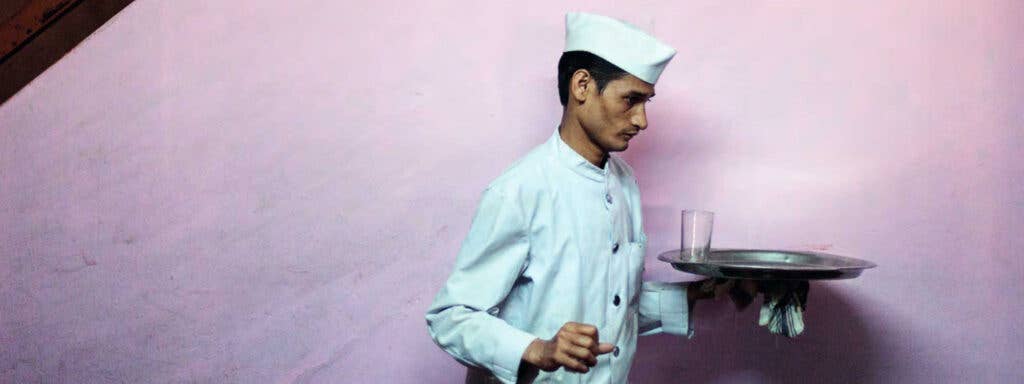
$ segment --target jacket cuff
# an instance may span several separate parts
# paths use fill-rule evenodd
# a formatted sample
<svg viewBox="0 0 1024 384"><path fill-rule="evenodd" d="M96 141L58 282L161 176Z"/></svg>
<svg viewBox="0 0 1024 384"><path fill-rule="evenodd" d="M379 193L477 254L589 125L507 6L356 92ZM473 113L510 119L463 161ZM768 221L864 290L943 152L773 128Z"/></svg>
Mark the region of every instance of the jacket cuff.
<svg viewBox="0 0 1024 384"><path fill-rule="evenodd" d="M497 334L495 340L501 340L495 352L492 368L492 373L505 384L515 384L517 380L517 376L524 352L527 348L537 337L529 333L514 327L510 326L508 327L500 327L495 330Z"/></svg>
<svg viewBox="0 0 1024 384"><path fill-rule="evenodd" d="M683 283L663 283L658 285L662 331L670 334L685 335L689 338L693 338L693 331L691 324L687 294L687 284Z"/></svg>

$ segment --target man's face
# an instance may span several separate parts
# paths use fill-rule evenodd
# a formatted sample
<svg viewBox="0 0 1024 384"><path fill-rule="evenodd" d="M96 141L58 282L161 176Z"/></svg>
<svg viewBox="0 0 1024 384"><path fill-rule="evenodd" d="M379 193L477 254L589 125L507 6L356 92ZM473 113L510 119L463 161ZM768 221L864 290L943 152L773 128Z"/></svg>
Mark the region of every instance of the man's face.
<svg viewBox="0 0 1024 384"><path fill-rule="evenodd" d="M630 139L647 127L646 104L654 94L654 86L645 82L634 76L628 74L620 78L609 82L601 93L597 92L596 83L592 83L588 90L587 101L581 105L580 116L581 124L591 141L600 147L606 152L615 152L627 150Z"/></svg>

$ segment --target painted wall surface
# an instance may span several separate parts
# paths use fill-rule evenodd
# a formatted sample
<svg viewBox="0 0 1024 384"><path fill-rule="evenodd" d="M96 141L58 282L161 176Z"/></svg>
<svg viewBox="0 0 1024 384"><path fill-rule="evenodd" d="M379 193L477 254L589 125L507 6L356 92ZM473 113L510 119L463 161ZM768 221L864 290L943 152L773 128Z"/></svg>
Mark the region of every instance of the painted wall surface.
<svg viewBox="0 0 1024 384"><path fill-rule="evenodd" d="M698 304L696 338L642 337L631 377L639 383L856 382L906 383L1023 381L1024 239L1024 3L1017 1L560 2L374 2L268 1L234 2L137 0L0 108L0 382L7 383L441 383L460 382L465 370L429 340L422 314L447 276L484 186L513 161L549 136L560 118L554 71L562 47L564 11L583 10L613 15L651 31L680 51L657 85L658 96L649 107L650 125L623 155L638 172L650 244L647 279L690 279L654 259L678 244L680 208L716 210L715 246L816 249L868 259L880 264L857 279L812 284L804 334L795 340L774 337L756 325L756 309L737 313L724 301Z"/></svg>

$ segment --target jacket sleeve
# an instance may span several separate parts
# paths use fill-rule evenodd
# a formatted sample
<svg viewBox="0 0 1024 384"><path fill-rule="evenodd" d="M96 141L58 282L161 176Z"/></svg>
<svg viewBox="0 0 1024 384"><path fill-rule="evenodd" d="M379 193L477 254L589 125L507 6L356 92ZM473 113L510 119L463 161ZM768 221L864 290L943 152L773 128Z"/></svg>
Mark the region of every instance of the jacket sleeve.
<svg viewBox="0 0 1024 384"><path fill-rule="evenodd" d="M645 281L642 285L639 307L639 331L641 336L651 335L659 333L665 333L679 335L685 335L689 338L693 337L692 321L687 296L688 282L672 283Z"/></svg>
<svg viewBox="0 0 1024 384"><path fill-rule="evenodd" d="M515 283L528 264L529 245L526 226L521 206L497 188L490 187L484 191L470 230L457 255L454 270L425 314L429 334L440 347L461 363L487 369L504 382L514 384L524 350L537 336L516 328L495 316Z"/></svg>

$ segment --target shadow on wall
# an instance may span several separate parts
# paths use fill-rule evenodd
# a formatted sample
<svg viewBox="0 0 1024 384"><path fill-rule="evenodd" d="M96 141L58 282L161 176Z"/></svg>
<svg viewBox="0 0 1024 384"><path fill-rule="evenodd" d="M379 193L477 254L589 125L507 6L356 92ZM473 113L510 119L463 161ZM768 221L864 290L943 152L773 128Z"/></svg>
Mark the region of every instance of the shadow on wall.
<svg viewBox="0 0 1024 384"><path fill-rule="evenodd" d="M886 381L876 374L890 358L889 353L898 349L883 339L876 338L878 325L870 323L842 292L843 281L812 282L808 299L804 333L794 339L771 335L766 328L756 325L760 299L738 313L727 299L698 303L695 309L695 335L693 339L671 335L659 335L639 338L637 355L629 379L639 383L724 383L728 382L745 383L833 382L868 383Z"/></svg>

